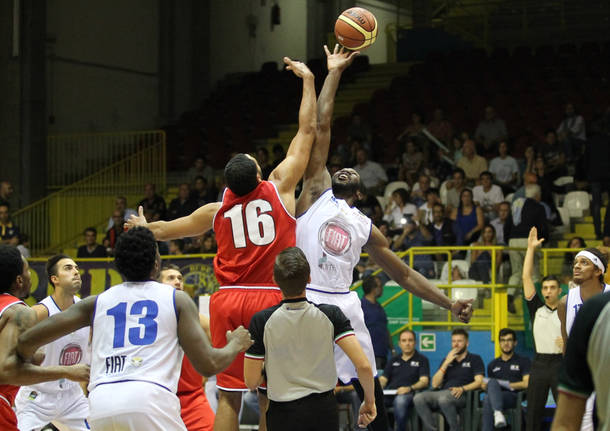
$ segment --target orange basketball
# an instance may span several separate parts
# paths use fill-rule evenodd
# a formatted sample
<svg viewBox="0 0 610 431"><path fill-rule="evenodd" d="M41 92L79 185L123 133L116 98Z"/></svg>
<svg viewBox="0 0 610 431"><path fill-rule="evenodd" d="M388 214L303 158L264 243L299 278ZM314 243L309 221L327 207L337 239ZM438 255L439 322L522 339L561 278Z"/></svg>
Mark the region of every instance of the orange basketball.
<svg viewBox="0 0 610 431"><path fill-rule="evenodd" d="M374 15L369 11L363 8L358 7L354 7L344 11L338 18L335 24L335 35L339 43L345 47L352 50L359 50L367 47L375 42L378 32L377 21Z"/></svg>

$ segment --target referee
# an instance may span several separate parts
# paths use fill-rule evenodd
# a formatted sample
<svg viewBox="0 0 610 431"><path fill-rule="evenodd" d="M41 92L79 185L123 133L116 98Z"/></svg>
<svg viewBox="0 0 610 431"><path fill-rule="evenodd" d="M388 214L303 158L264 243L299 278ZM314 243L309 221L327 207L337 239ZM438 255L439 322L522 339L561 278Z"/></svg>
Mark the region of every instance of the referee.
<svg viewBox="0 0 610 431"><path fill-rule="evenodd" d="M305 256L299 248L293 247L284 250L277 256L274 267L274 279L281 289L283 299L281 303L256 313L251 320L249 329L255 342L245 354L244 375L246 385L253 391L263 382L263 366L266 374L269 404L266 415L268 431L290 430L295 431L334 431L339 429L337 406L333 391L337 383L337 376L334 358L334 343L338 344L354 364L365 394L359 413L358 425L365 428L376 416L372 367L359 344L349 321L337 306L325 304L314 305L306 300L305 289L310 277L310 268Z"/></svg>
<svg viewBox="0 0 610 431"><path fill-rule="evenodd" d="M524 293L532 323L534 342L536 354L532 363L527 395L526 431L537 431L541 429L549 387L557 401L557 393L558 377L561 365L563 343L561 335L561 324L557 312L561 291L559 280L553 276L547 276L542 281L542 294L545 299L544 304L536 293L532 277L535 250L545 239L537 239L537 230L534 226L529 233L527 250L523 264L523 272L522 276Z"/></svg>

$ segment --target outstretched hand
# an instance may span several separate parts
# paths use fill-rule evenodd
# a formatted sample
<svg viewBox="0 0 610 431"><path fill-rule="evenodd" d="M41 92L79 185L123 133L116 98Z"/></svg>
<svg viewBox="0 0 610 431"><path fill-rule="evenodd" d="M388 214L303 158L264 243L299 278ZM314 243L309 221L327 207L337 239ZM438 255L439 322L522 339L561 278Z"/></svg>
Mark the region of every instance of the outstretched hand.
<svg viewBox="0 0 610 431"><path fill-rule="evenodd" d="M303 79L307 77L315 77L306 64L299 61L293 60L287 57L284 57L283 60L286 65L286 70L291 70L297 76Z"/></svg>
<svg viewBox="0 0 610 431"><path fill-rule="evenodd" d="M147 221L144 215L142 206L138 206L138 216L136 216L132 214L128 220L124 223L124 229L127 230L131 229L137 226L142 226L146 227L147 225Z"/></svg>
<svg viewBox="0 0 610 431"><path fill-rule="evenodd" d="M326 45L324 45L324 49L327 57L327 67L329 72L335 69L341 71L345 70L353 61L356 56L360 54L359 50L351 52L346 50L342 46L339 50L339 44L336 44L332 54L331 53Z"/></svg>
<svg viewBox="0 0 610 431"><path fill-rule="evenodd" d="M540 246L541 246L545 239L543 238L538 239L537 234L537 228L533 226L530 230L528 238L528 248L534 248L534 249Z"/></svg>
<svg viewBox="0 0 610 431"><path fill-rule="evenodd" d="M462 322L464 323L468 323L472 317L473 309L472 307L473 299L466 300L458 300L452 304L451 309L452 314Z"/></svg>

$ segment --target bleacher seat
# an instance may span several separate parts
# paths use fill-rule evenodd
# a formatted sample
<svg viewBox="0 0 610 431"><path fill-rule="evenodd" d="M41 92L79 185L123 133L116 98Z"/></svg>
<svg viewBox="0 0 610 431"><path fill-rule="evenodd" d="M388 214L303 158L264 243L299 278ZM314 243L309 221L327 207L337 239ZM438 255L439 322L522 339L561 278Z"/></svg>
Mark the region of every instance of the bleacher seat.
<svg viewBox="0 0 610 431"><path fill-rule="evenodd" d="M588 193L583 191L574 191L566 194L563 206L567 208L569 213L570 217L578 218L583 216L584 211L588 210L590 206L590 197Z"/></svg>

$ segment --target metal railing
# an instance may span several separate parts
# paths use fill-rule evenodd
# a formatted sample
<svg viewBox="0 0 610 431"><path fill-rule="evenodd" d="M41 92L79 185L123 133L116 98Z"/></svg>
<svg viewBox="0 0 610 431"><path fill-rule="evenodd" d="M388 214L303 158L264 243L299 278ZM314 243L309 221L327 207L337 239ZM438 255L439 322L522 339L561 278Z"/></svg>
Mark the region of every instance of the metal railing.
<svg viewBox="0 0 610 431"><path fill-rule="evenodd" d="M164 132L160 130L151 130L149 131L134 131L109 133L71 134L50 135L47 139L47 190L56 190L66 187L119 161L138 151L151 146L165 140Z"/></svg>
<svg viewBox="0 0 610 431"><path fill-rule="evenodd" d="M30 249L33 255L41 255L48 254L67 246L74 246L86 227L100 225L109 218L114 208L115 196L124 195L129 199L135 199L143 195L144 186L147 182L156 184L158 192L162 193L166 188L165 134L157 131L158 141L111 165L20 210L14 213L13 220L20 227L20 231L28 234L30 238Z"/></svg>

